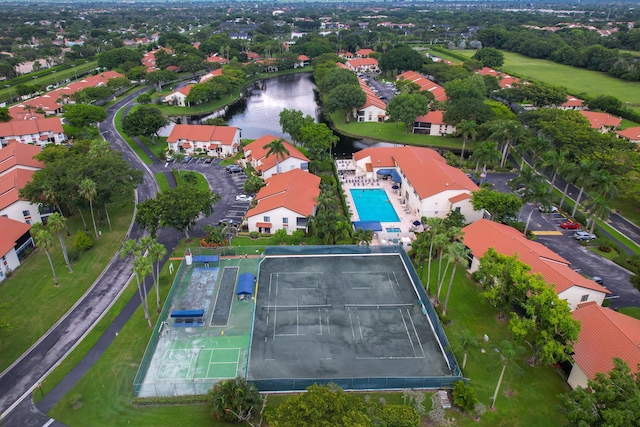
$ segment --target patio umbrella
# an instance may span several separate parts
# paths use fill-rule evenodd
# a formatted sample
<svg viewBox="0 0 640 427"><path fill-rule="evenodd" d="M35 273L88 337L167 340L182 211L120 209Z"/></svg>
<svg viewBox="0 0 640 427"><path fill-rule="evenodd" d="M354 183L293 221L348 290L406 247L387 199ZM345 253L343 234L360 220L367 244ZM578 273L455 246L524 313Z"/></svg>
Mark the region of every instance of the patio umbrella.
<svg viewBox="0 0 640 427"><path fill-rule="evenodd" d="M416 220L416 221L413 222L413 225L416 226L420 226L421 224L421 222Z"/></svg>
<svg viewBox="0 0 640 427"><path fill-rule="evenodd" d="M400 188L398 187L400 186L394 185L393 184L392 189L396 190Z"/></svg>

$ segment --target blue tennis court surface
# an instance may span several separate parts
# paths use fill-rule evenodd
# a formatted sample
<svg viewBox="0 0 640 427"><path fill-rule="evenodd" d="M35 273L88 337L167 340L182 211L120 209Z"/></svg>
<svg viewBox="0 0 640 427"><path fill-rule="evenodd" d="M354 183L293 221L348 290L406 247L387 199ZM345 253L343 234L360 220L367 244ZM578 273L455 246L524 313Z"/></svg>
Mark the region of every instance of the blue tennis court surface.
<svg viewBox="0 0 640 427"><path fill-rule="evenodd" d="M350 190L358 215L360 221L396 222L398 222L399 218L393 207L391 202L387 196L386 192L382 189L352 189Z"/></svg>

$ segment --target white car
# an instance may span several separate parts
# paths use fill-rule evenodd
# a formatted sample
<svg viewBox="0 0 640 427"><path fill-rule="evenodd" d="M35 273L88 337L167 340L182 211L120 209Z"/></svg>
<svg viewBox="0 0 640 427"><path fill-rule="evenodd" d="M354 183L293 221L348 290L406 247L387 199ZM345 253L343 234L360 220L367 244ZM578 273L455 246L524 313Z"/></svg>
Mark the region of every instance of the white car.
<svg viewBox="0 0 640 427"><path fill-rule="evenodd" d="M253 199L253 197L248 195L242 194L235 196L235 200L238 201L247 202L251 202Z"/></svg>
<svg viewBox="0 0 640 427"><path fill-rule="evenodd" d="M583 231L579 231L575 233L574 232L573 238L577 240L583 241L587 240L594 240L598 237L594 234L591 234L587 232Z"/></svg>

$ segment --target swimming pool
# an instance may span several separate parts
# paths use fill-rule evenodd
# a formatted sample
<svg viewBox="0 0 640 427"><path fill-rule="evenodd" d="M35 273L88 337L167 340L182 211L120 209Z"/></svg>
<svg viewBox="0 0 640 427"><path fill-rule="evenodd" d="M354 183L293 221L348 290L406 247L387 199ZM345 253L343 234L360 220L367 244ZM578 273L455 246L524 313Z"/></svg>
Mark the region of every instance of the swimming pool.
<svg viewBox="0 0 640 427"><path fill-rule="evenodd" d="M398 222L399 218L385 192L383 189L351 189L350 192L356 208L360 221L396 222Z"/></svg>

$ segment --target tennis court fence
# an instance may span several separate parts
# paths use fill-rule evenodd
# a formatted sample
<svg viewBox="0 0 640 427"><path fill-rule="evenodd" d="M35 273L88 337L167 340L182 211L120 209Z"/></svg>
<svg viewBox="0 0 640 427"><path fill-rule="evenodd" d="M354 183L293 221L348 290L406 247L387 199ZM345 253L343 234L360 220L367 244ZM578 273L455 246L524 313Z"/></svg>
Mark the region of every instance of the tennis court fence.
<svg viewBox="0 0 640 427"><path fill-rule="evenodd" d="M257 387L262 392L272 392L303 391L308 387L315 383L320 385L325 384L332 383L336 384L345 390L381 390L420 389L451 389L456 381L464 379L460 376L443 376L441 377L378 377L356 378L318 378L296 379L250 379Z"/></svg>

